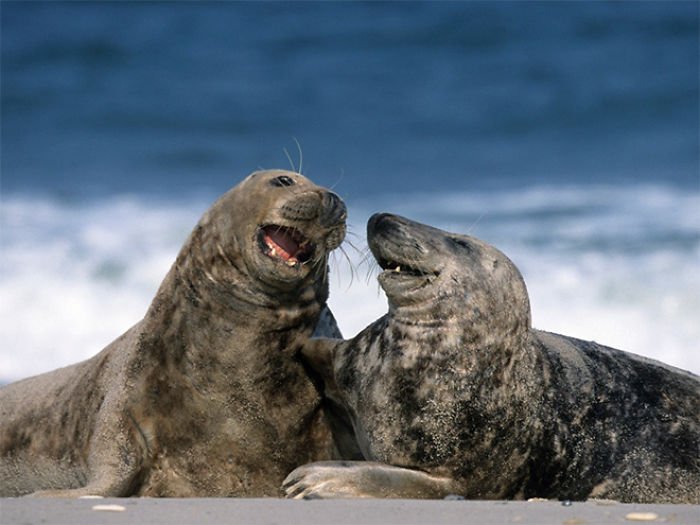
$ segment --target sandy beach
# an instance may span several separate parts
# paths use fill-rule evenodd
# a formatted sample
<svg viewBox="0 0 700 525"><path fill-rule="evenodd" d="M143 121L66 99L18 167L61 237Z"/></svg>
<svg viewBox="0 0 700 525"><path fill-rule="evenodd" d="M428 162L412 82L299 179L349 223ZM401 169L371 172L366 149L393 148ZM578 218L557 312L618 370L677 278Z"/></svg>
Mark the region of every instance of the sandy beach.
<svg viewBox="0 0 700 525"><path fill-rule="evenodd" d="M572 502L544 501L528 502L496 501L350 500L298 501L278 499L175 499L119 498L68 500L7 498L0 500L0 521L3 525L26 524L174 524L194 523L201 525L222 523L264 525L281 524L289 525L344 524L382 525L439 524L473 523L483 525L508 523L550 525L669 523L680 525L697 525L700 521L700 505L623 504L607 502Z"/></svg>

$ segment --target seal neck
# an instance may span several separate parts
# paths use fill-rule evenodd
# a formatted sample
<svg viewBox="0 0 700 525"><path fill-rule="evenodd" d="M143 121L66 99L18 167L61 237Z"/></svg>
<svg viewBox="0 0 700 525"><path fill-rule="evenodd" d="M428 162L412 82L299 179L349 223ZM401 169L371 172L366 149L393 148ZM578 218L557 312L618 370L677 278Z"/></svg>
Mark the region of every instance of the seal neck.
<svg viewBox="0 0 700 525"><path fill-rule="evenodd" d="M328 293L326 259L319 261L314 269L297 282L267 282L256 266L245 262L251 257L245 257L236 236L228 236L224 242L214 224L207 224L207 228L202 227L203 218L181 250L168 276L162 283L160 293L170 294L176 300L191 307L213 311L231 317L233 312L240 313L238 321L270 316L270 311L283 309L303 311L311 302L325 303Z"/></svg>
<svg viewBox="0 0 700 525"><path fill-rule="evenodd" d="M217 382L223 384L241 374L255 374L261 359L286 357L281 366L290 361L289 357L297 352L303 340L309 338L319 317L321 308L320 303L313 299L292 307L281 305L274 309L267 305L263 306L235 301L228 296L226 301L202 294L174 268L168 274L145 316L140 348L166 366L182 371L195 383ZM307 294L316 298L311 289Z"/></svg>
<svg viewBox="0 0 700 525"><path fill-rule="evenodd" d="M435 351L457 352L467 355L476 363L485 360L504 368L510 367L512 362L519 359L528 359L527 350L529 346L530 330L529 308L522 307L519 309L514 306L509 312L497 315L493 312L482 312L477 307L468 312L469 303L452 301L443 296L442 300L424 302L400 306L391 305L385 321L397 335L397 338L409 340L416 343L415 347L421 352L425 352L425 348L439 348Z"/></svg>
<svg viewBox="0 0 700 525"><path fill-rule="evenodd" d="M238 326L258 326L267 330L283 330L298 324L300 318L317 317L327 297L327 285L312 283L297 289L294 293L280 292L275 295L251 287L240 282L240 278L232 282L219 282L211 275L204 274L202 269L193 271L186 266L175 264L162 283L145 317L160 324L173 325L179 321L186 323L212 322L217 319L223 325L227 325L232 329Z"/></svg>

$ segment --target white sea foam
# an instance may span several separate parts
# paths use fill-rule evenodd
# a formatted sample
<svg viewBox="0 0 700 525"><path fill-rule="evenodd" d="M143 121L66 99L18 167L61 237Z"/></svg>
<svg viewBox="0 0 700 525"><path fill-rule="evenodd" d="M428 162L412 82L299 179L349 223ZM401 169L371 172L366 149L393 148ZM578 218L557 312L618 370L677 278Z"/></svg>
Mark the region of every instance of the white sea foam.
<svg viewBox="0 0 700 525"><path fill-rule="evenodd" d="M350 224L357 237L349 239L361 252L345 245L353 268L337 253L332 259L331 306L346 336L353 335L386 311L386 299L375 281L372 263L362 263L365 221L372 211L392 211L453 231L473 234L496 245L514 260L523 273L531 295L534 326L587 339L591 339L700 373L700 193L656 186L628 188L546 188L478 194L425 195L351 203ZM2 249L0 269L0 381L10 381L76 362L94 354L140 319L187 235L209 201L150 202L143 197L122 197L72 206L43 198L10 196L1 203Z"/></svg>

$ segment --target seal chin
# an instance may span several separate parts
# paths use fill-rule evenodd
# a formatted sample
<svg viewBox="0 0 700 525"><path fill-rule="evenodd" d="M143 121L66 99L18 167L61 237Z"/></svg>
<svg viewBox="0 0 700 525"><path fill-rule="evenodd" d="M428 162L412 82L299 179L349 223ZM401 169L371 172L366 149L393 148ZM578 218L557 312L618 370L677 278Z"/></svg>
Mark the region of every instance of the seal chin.
<svg viewBox="0 0 700 525"><path fill-rule="evenodd" d="M262 225L258 230L258 244L261 251L264 255L277 263L281 266L298 269L313 259L315 250L315 246L305 235L295 228L273 224Z"/></svg>

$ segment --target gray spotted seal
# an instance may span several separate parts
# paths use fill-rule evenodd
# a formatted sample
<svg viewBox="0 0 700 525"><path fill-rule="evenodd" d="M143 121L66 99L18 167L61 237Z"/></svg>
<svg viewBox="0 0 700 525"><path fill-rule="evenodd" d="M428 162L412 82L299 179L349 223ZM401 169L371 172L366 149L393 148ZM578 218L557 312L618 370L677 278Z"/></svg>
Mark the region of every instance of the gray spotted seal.
<svg viewBox="0 0 700 525"><path fill-rule="evenodd" d="M451 494L482 499L554 498L576 500L600 498L632 502L700 503L700 377L663 364L591 342L531 329L528 292L516 266L497 249L473 237L452 234L393 215L377 214L368 223L368 245L383 271L378 279L388 298L389 312L349 341L311 340L302 352L326 383L326 394L348 410L365 462L325 462L299 467L288 476L284 486L288 497L387 497L440 498Z"/></svg>
<svg viewBox="0 0 700 525"><path fill-rule="evenodd" d="M318 388L295 353L319 323L319 334L339 335L334 320L325 306L328 294L327 255L344 241L346 208L340 197L295 172L256 171L217 200L201 219L185 243L142 320L91 359L0 388L0 496L28 494L75 497L83 495L124 496L279 496L284 475L302 462L337 457Z"/></svg>

